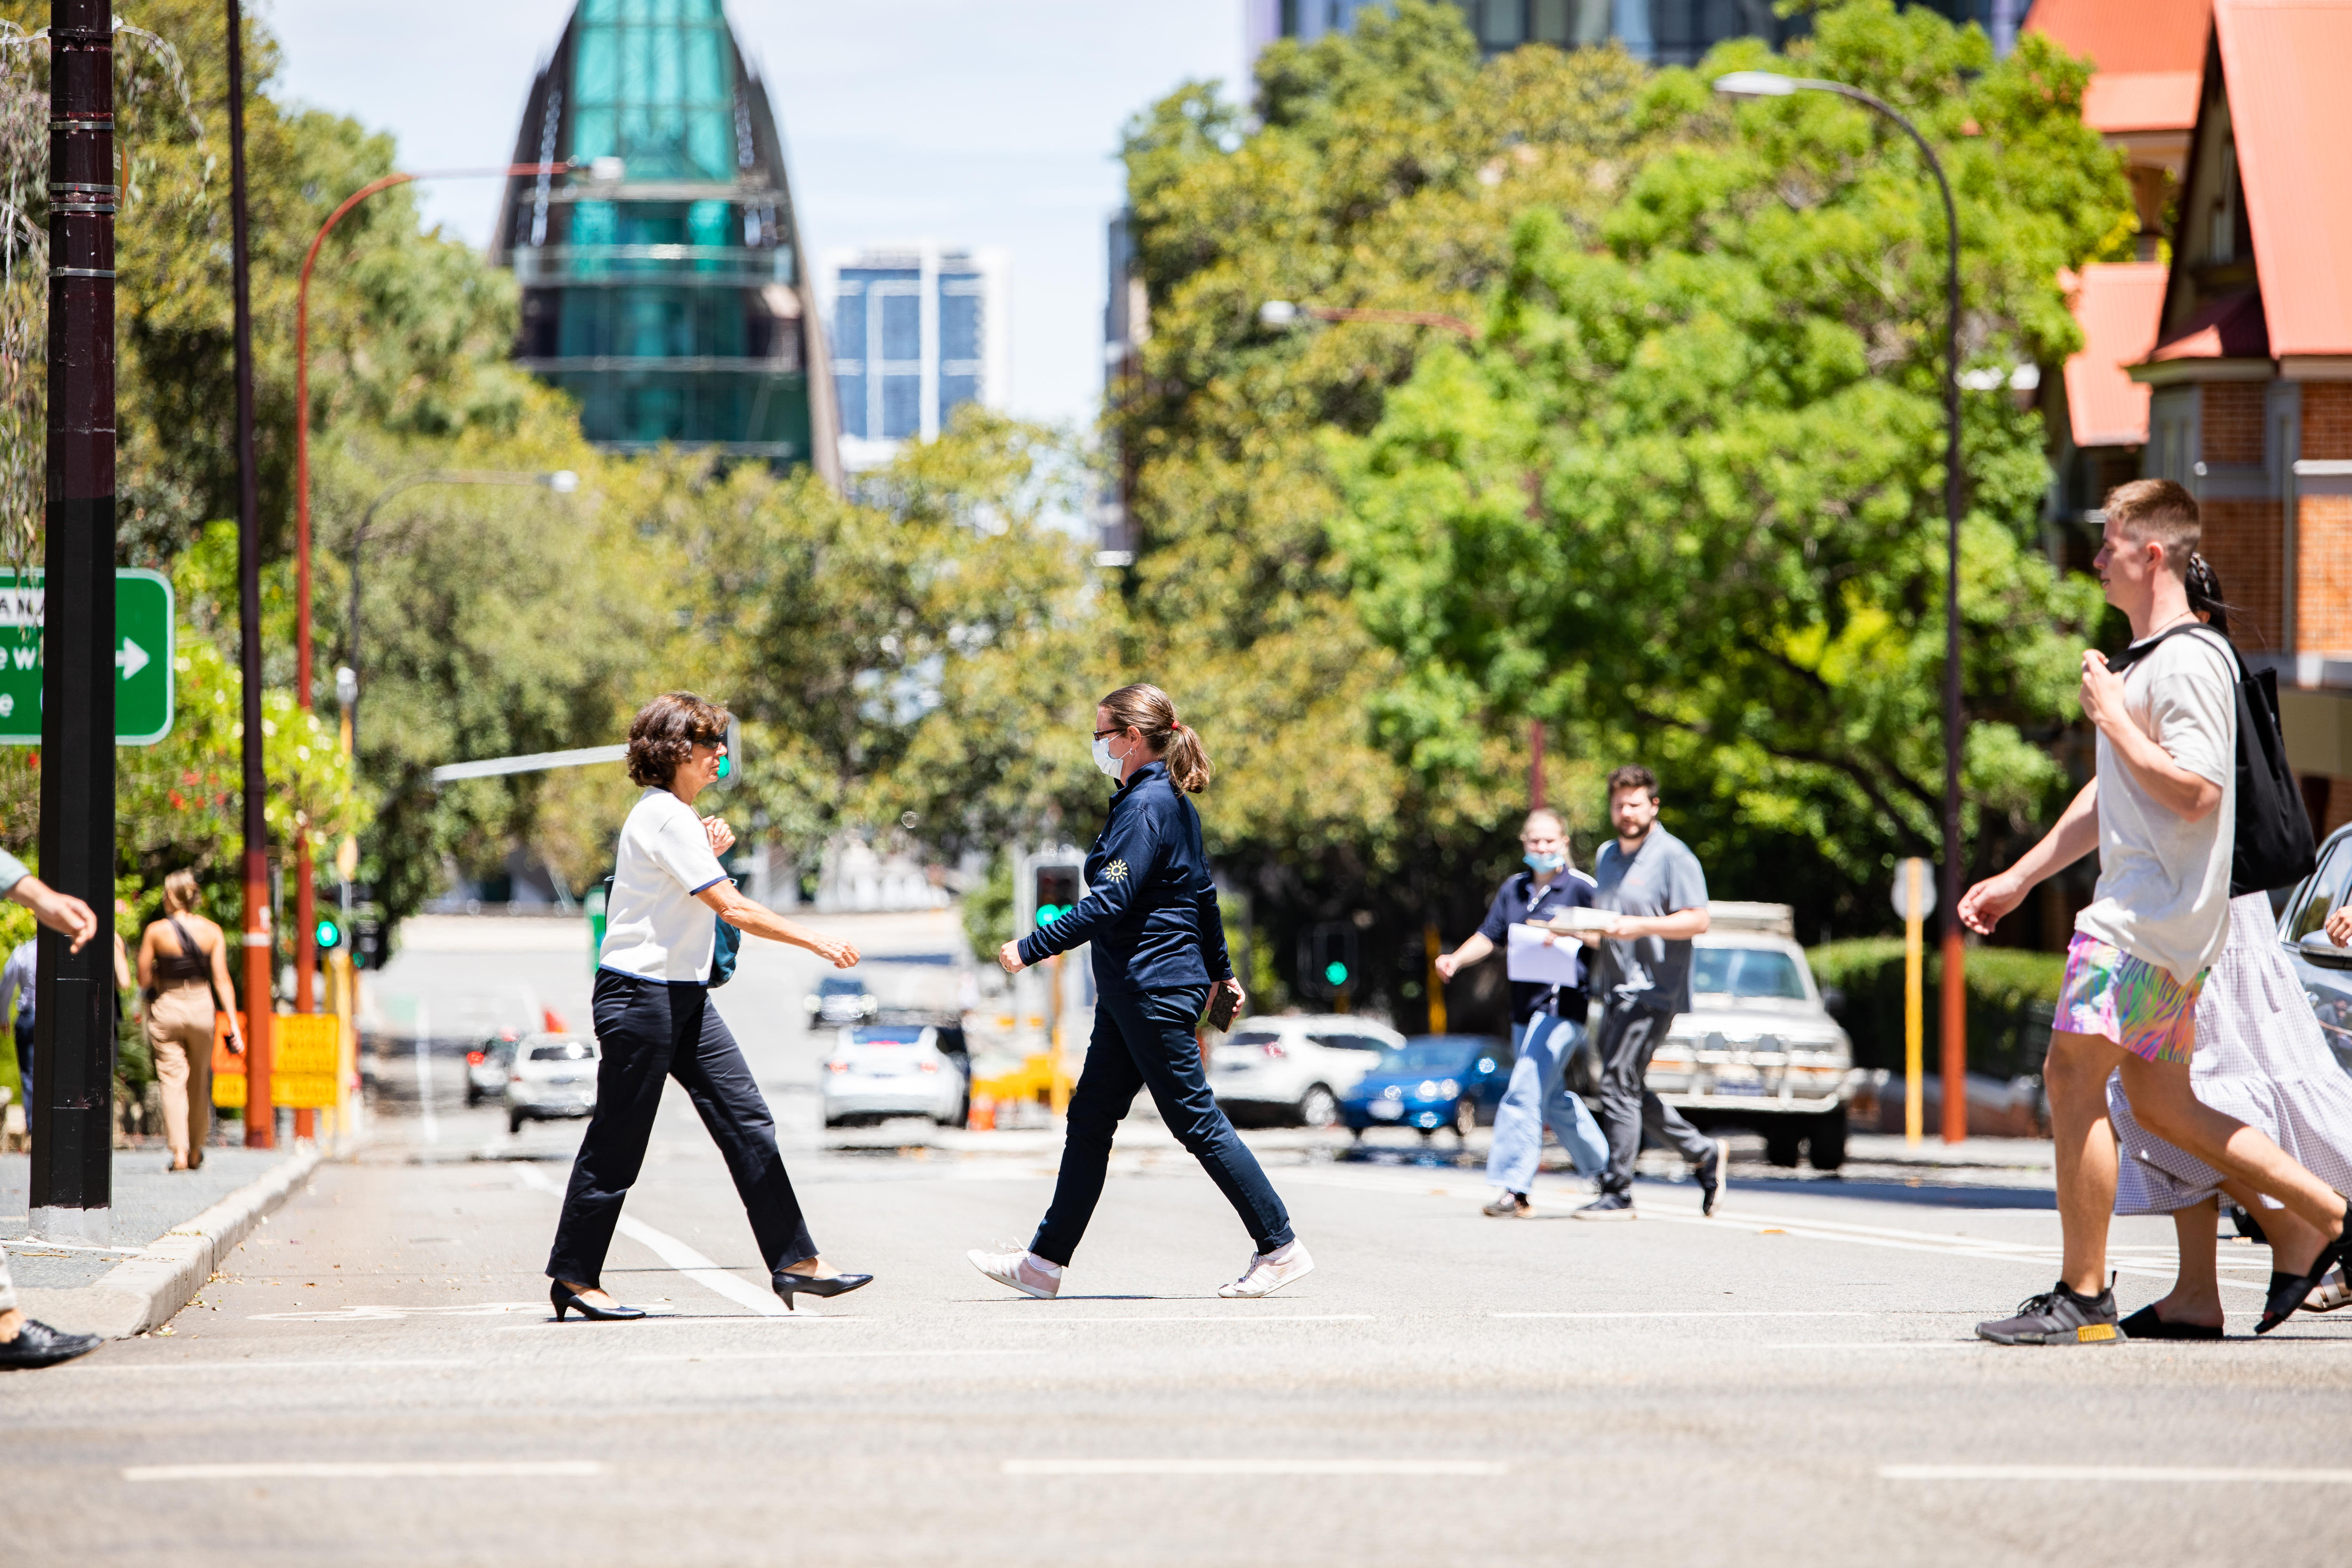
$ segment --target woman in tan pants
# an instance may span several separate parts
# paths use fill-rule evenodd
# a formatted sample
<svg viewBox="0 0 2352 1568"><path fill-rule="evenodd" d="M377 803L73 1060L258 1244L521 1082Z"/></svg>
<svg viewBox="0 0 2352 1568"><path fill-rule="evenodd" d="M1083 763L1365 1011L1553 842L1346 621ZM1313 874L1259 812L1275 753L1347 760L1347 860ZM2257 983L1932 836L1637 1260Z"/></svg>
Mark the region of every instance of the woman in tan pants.
<svg viewBox="0 0 2352 1568"><path fill-rule="evenodd" d="M199 893L193 875L184 869L171 872L163 882L163 919L152 922L143 934L138 959L138 978L147 1001L145 1026L161 1087L166 1133L173 1172L199 1168L209 1128L211 1061L215 1026L215 1001L229 1018L236 1049L243 1050L223 931L215 923L193 912Z"/></svg>

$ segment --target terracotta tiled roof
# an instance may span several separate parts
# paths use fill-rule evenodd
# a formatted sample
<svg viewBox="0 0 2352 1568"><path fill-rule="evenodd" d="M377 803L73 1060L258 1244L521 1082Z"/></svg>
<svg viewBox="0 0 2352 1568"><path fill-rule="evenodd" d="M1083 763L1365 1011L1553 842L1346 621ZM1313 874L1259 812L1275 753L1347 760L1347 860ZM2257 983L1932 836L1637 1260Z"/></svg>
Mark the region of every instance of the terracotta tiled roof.
<svg viewBox="0 0 2352 1568"><path fill-rule="evenodd" d="M2123 367L2146 358L2156 337L2165 291L2166 268L2158 262L2087 265L2078 278L2063 279L2074 315L2084 332L2086 346L2066 361L2063 373L2072 437L2076 447L2141 446L2147 439L2150 388L2132 381Z"/></svg>
<svg viewBox="0 0 2352 1568"><path fill-rule="evenodd" d="M2203 64L2214 0L2036 0L2024 24L2026 30L2045 33L2074 54L2089 57L2101 74L2200 72Z"/></svg>
<svg viewBox="0 0 2352 1568"><path fill-rule="evenodd" d="M2352 0L2218 0L2216 26L2268 331L2268 352L2280 355L2352 354L2352 174L2347 174L2347 148L2352 148L2352 95L2344 79L2347 62L2352 60Z"/></svg>
<svg viewBox="0 0 2352 1568"><path fill-rule="evenodd" d="M2151 361L2204 358L2267 359L2273 353L2263 295L2252 289L2213 299L2147 355Z"/></svg>
<svg viewBox="0 0 2352 1568"><path fill-rule="evenodd" d="M2088 84L2083 105L2084 123L2105 134L2160 131L2186 131L2194 125L2199 103L2201 70L2172 72L2096 73Z"/></svg>

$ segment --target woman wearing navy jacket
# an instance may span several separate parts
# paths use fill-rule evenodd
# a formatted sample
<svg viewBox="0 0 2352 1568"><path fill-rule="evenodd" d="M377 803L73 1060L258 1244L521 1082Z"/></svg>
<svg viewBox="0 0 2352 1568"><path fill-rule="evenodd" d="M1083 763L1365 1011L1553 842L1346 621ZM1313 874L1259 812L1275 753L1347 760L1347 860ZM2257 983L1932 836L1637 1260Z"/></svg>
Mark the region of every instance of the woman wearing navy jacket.
<svg viewBox="0 0 2352 1568"><path fill-rule="evenodd" d="M1010 973L1089 942L1098 1000L1089 1051L1068 1109L1065 1150L1053 1201L1026 1252L968 1255L989 1278L1032 1297L1053 1298L1102 1192L1116 1128L1139 1089L1149 1089L1164 1121L1226 1195L1253 1237L1254 1254L1242 1278L1219 1289L1228 1298L1260 1298L1307 1274L1314 1266L1261 1167L1216 1104L1205 1080L1194 1030L1214 986L1229 987L1238 1005L1245 996L1232 971L1197 813L1185 796L1206 788L1213 771L1196 733L1178 720L1171 699L1155 686L1134 683L1100 700L1093 742L1095 765L1120 782L1084 869L1090 891L1074 909L1029 936L1002 947L998 962Z"/></svg>

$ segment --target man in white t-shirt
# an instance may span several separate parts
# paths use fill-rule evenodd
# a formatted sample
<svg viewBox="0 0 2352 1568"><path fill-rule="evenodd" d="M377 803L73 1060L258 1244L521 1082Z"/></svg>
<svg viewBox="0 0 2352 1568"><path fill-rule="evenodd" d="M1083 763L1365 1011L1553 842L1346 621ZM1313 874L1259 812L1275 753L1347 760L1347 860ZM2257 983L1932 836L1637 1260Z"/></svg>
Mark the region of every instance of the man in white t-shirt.
<svg viewBox="0 0 2352 1568"><path fill-rule="evenodd" d="M2135 640L2121 674L2095 649L2083 655L2082 707L2097 731L2096 772L2047 837L2006 871L1974 886L1960 902L1961 920L1987 933L2034 885L2096 848L2102 866L2095 901L2076 918L2044 1073L2056 1149L2063 1254L2060 1281L2008 1319L1979 1324L1979 1336L2005 1344L2114 1343L2124 1338L2106 1274L2105 1240L2116 1184L2117 1145L2106 1115L2105 1083L2116 1072L2134 1112L2147 1130L2284 1204L2331 1238L2310 1273L2313 1287L2345 1249L2347 1203L2258 1131L2199 1101L2189 1089L2196 1003L2206 972L2225 947L2235 835L2236 664L2224 637L2199 625L2183 584L2200 534L2195 500L2171 480L2142 480L2118 487L2108 498L2104 542L2095 561L2108 600L2129 617ZM2276 1293L2258 1331L2276 1326L2309 1289Z"/></svg>

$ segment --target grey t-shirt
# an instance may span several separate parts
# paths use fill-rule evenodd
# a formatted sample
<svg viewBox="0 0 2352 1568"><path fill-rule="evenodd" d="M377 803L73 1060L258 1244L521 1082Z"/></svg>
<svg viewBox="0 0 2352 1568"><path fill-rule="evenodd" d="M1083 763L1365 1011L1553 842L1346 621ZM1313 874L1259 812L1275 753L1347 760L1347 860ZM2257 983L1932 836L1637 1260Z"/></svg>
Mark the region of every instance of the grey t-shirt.
<svg viewBox="0 0 2352 1568"><path fill-rule="evenodd" d="M1628 858L1613 839L1601 847L1594 864L1595 904L1602 910L1637 916L1660 916L1706 906L1707 895L1703 870L1689 847L1662 827L1654 825L1639 849ZM1653 937L1601 940L1591 984L1597 1001L1680 1013L1688 1008L1693 942Z"/></svg>

